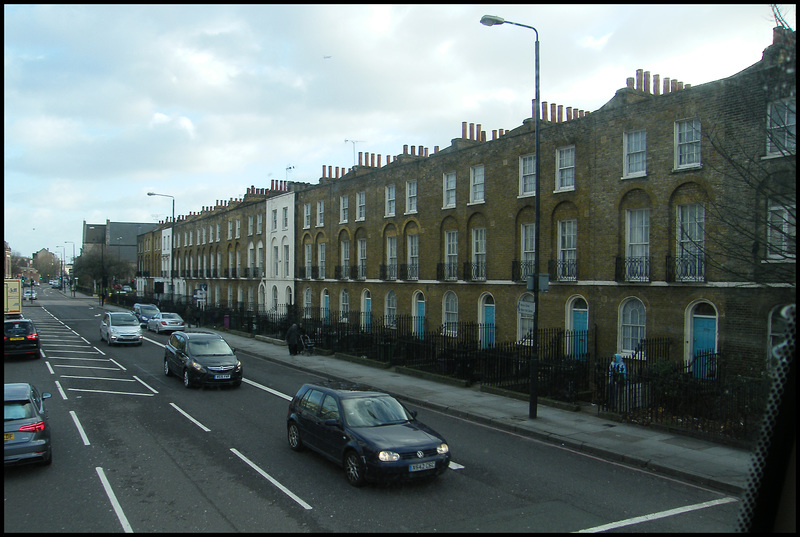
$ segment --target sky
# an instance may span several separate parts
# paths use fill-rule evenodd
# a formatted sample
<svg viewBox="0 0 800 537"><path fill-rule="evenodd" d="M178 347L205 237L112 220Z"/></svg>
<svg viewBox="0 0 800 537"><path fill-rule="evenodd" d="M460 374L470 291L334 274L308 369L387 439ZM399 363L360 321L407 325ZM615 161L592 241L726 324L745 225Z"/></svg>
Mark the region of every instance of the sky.
<svg viewBox="0 0 800 537"><path fill-rule="evenodd" d="M764 49L771 44L775 22L770 5L298 5L4 5L4 238L13 252L27 257L43 248L71 259L73 250L80 256L83 222L157 222L171 216L171 198L146 195L150 191L174 196L176 215L185 215L230 198L242 198L249 187L271 188L273 181L287 180L318 184L324 166L350 168L358 152L396 156L407 146L445 149L460 134L462 122L480 124L490 140L492 130L516 128L533 115L535 32L508 24L486 27L478 21L487 14L536 28L540 41L540 100L588 111L600 109L640 68L693 86L731 76L760 60ZM795 5L780 5L785 20L795 29Z"/></svg>

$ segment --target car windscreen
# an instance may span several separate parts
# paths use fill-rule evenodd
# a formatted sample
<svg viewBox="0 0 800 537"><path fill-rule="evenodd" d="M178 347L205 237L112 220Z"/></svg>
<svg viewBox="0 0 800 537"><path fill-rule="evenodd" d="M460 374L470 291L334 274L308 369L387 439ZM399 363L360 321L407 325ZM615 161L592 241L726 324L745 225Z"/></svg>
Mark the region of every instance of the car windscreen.
<svg viewBox="0 0 800 537"><path fill-rule="evenodd" d="M34 333L33 325L29 322L16 322L12 323L8 322L4 324L4 332L5 336L9 337L13 337L26 336Z"/></svg>
<svg viewBox="0 0 800 537"><path fill-rule="evenodd" d="M346 421L351 427L371 427L404 423L410 420L405 410L397 400L389 396L371 397L346 398L341 401Z"/></svg>
<svg viewBox="0 0 800 537"><path fill-rule="evenodd" d="M134 316L130 315L122 315L118 316L111 316L111 324L115 326L138 326L139 322Z"/></svg>
<svg viewBox="0 0 800 537"><path fill-rule="evenodd" d="M35 412L33 406L30 401L26 400L21 401L4 401L4 421L9 421L13 420L30 418L35 416Z"/></svg>
<svg viewBox="0 0 800 537"><path fill-rule="evenodd" d="M190 355L195 356L233 355L233 353L230 347L224 340L218 339L208 339L206 340L197 340L188 342L188 350Z"/></svg>
<svg viewBox="0 0 800 537"><path fill-rule="evenodd" d="M153 315L159 313L159 309L157 307L153 306L141 306L140 309L141 313L147 315Z"/></svg>

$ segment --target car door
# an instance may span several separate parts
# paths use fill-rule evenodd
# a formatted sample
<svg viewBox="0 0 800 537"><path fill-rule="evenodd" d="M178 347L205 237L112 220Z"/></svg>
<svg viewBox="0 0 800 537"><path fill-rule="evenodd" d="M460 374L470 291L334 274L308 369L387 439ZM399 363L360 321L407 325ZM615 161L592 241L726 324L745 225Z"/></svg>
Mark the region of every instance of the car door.
<svg viewBox="0 0 800 537"><path fill-rule="evenodd" d="M110 320L109 313L104 313L101 319L100 334L100 340L104 339L108 340L109 336L108 335L108 328Z"/></svg>
<svg viewBox="0 0 800 537"><path fill-rule="evenodd" d="M320 447L332 460L341 461L344 448L348 440L342 424L340 404L337 398L330 394L326 394L320 406L319 421L318 427Z"/></svg>
<svg viewBox="0 0 800 537"><path fill-rule="evenodd" d="M325 394L322 391L311 388L304 396L301 400L298 406L297 419L303 442L313 449L321 451L320 442L320 424L319 413L322 400Z"/></svg>
<svg viewBox="0 0 800 537"><path fill-rule="evenodd" d="M170 369L174 372L182 373L182 366L181 353L185 346L185 342L181 336L177 334L172 334L170 337L169 344L165 347L165 351Z"/></svg>

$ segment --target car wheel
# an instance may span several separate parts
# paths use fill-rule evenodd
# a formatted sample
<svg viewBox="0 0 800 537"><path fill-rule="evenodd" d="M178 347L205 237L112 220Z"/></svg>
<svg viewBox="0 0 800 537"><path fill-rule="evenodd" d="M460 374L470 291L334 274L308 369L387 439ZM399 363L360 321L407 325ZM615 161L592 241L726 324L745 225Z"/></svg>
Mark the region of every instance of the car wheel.
<svg viewBox="0 0 800 537"><path fill-rule="evenodd" d="M237 388L241 387L241 385L242 381L240 379L239 381L235 381L232 385L232 387Z"/></svg>
<svg viewBox="0 0 800 537"><path fill-rule="evenodd" d="M291 449L295 451L301 451L303 448L303 443L300 437L299 429L295 423L290 423L288 427L288 442Z"/></svg>
<svg viewBox="0 0 800 537"><path fill-rule="evenodd" d="M112 346L112 342L109 335L107 338L107 343L110 348Z"/></svg>
<svg viewBox="0 0 800 537"><path fill-rule="evenodd" d="M349 451L345 456L345 465L344 463L346 477L349 484L356 487L361 487L364 483L364 467L358 454L354 451Z"/></svg>
<svg viewBox="0 0 800 537"><path fill-rule="evenodd" d="M171 372L169 366L168 360L165 357L164 362L164 373L167 377L171 376Z"/></svg>
<svg viewBox="0 0 800 537"><path fill-rule="evenodd" d="M100 342L102 343L104 340L102 333L102 331L100 331Z"/></svg>
<svg viewBox="0 0 800 537"><path fill-rule="evenodd" d="M45 465L51 465L52 461L52 448L51 448L48 453L46 459L44 459L42 464Z"/></svg>
<svg viewBox="0 0 800 537"><path fill-rule="evenodd" d="M183 374L183 381L184 385L187 389L192 387L192 383L189 376L188 369L184 369Z"/></svg>

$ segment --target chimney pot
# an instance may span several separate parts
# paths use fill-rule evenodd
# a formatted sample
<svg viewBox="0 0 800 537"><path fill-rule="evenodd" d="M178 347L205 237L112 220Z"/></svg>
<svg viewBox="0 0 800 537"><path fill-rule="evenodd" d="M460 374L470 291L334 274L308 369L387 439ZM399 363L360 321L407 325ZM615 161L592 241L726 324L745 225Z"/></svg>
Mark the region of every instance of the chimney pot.
<svg viewBox="0 0 800 537"><path fill-rule="evenodd" d="M464 139L467 137L467 122L462 122L462 134L461 138Z"/></svg>
<svg viewBox="0 0 800 537"><path fill-rule="evenodd" d="M660 95L660 76L659 74L655 74L654 76L653 74L653 94L656 95Z"/></svg>
<svg viewBox="0 0 800 537"><path fill-rule="evenodd" d="M649 94L651 90L649 89L651 88L650 83L650 72L645 70L644 75L644 81L643 90L647 93Z"/></svg>
<svg viewBox="0 0 800 537"><path fill-rule="evenodd" d="M642 90L643 74L643 70L641 69L637 69L636 72L636 89L641 91Z"/></svg>

